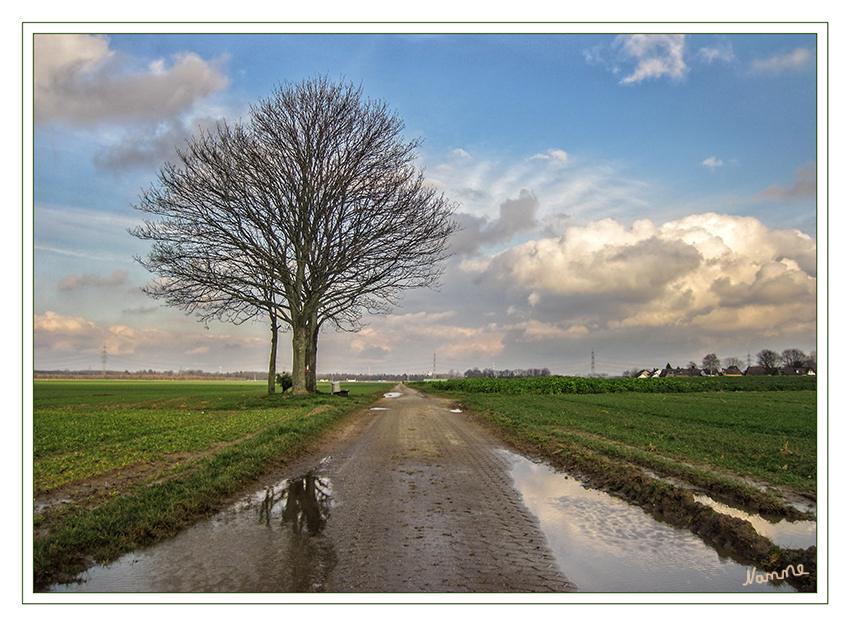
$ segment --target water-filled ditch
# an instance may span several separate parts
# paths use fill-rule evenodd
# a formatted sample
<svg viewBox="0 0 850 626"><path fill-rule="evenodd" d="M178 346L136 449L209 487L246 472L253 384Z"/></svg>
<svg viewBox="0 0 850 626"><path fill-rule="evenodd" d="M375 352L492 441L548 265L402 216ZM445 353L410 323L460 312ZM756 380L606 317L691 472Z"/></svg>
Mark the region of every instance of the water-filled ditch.
<svg viewBox="0 0 850 626"><path fill-rule="evenodd" d="M718 552L689 531L656 520L642 509L601 491L583 487L579 480L510 452L502 452L513 465L512 475L527 507L538 519L562 570L581 592L793 592L793 588L785 582L754 583L753 570ZM814 545L814 522L807 522L770 527L770 522L763 520L755 528L785 548ZM721 512L742 516L746 514L712 502Z"/></svg>

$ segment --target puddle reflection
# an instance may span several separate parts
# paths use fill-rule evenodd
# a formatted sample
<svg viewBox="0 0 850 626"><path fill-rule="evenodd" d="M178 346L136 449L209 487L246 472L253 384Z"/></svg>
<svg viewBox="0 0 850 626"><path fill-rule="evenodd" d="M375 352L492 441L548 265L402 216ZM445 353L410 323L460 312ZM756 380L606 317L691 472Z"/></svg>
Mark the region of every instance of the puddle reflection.
<svg viewBox="0 0 850 626"><path fill-rule="evenodd" d="M794 592L785 582L746 586L748 568L719 554L687 529L680 529L658 521L641 509L603 492L582 487L579 481L549 467L505 451L505 455L512 464L512 475L527 507L538 519L562 571L578 588L578 592L688 592Z"/></svg>
<svg viewBox="0 0 850 626"><path fill-rule="evenodd" d="M716 501L708 496L700 495L695 495L695 500L712 508L717 512L749 521L757 532L763 536L768 538L776 545L785 548L794 548L805 549L816 544L816 521L802 521L790 522L786 520L781 520L777 522L772 522L756 514L751 514Z"/></svg>
<svg viewBox="0 0 850 626"><path fill-rule="evenodd" d="M322 534L333 507L332 487L329 479L309 474L303 477L285 480L255 493L213 517L183 531L175 537L136 553L129 554L108 565L94 567L82 574L81 582L50 587L53 592L127 593L132 592L189 592L226 593L301 592L322 591L326 580L336 561L333 544Z"/></svg>
<svg viewBox="0 0 850 626"><path fill-rule="evenodd" d="M315 536L323 530L327 521L332 502L330 484L329 480L309 474L303 477L286 482L276 497L275 486L266 489L265 496L259 508L259 521L271 526L272 520L279 515L282 525L289 524L294 534L305 532L311 536Z"/></svg>

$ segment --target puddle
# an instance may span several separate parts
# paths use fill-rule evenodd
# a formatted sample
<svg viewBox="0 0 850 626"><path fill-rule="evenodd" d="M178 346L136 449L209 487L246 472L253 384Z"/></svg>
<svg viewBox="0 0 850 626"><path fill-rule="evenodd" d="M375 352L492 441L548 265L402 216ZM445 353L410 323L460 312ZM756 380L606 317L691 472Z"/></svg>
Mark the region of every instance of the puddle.
<svg viewBox="0 0 850 626"><path fill-rule="evenodd" d="M108 565L92 567L83 574L81 582L50 587L51 592L137 593L142 592L203 592L212 593L241 592L300 592L321 591L325 580L336 561L332 545L322 534L332 507L332 487L329 479L309 474L301 478L285 480L257 492L206 521L196 524L175 537L143 551L129 554Z"/></svg>
<svg viewBox="0 0 850 626"><path fill-rule="evenodd" d="M383 394L383 397L390 398L394 398L401 397L403 394L399 392L390 392Z"/></svg>
<svg viewBox="0 0 850 626"><path fill-rule="evenodd" d="M388 411L389 409L385 407L371 407L370 410L375 411Z"/></svg>
<svg viewBox="0 0 850 626"><path fill-rule="evenodd" d="M232 593L292 593L322 591L336 562L334 547L324 531L334 506L333 484L327 477L314 473L295 479L283 480L251 494L209 519L190 527L173 538L121 558L108 565L94 567L82 574L81 582L50 587L51 592L125 593L166 592ZM754 582L753 570L721 555L689 531L658 522L647 513L604 492L583 488L578 480L514 454L503 452L513 467L512 476L530 511L538 518L561 570L583 592L791 592L795 589L781 581Z"/></svg>
<svg viewBox="0 0 850 626"><path fill-rule="evenodd" d="M753 582L753 569L721 555L688 530L679 528L657 521L643 510L601 491L583 488L579 481L544 464L534 463L518 455L504 451L513 468L511 473L527 507L538 519L562 571L578 587L578 592L683 592L692 593L715 592L794 592L793 587L781 581L757 584Z"/></svg>
<svg viewBox="0 0 850 626"><path fill-rule="evenodd" d="M772 522L756 514L752 514L716 501L706 495L694 495L695 500L712 508L719 513L725 514L749 521L758 533L769 539L778 546L785 548L794 548L805 549L816 544L816 521L801 521L791 522L784 520Z"/></svg>

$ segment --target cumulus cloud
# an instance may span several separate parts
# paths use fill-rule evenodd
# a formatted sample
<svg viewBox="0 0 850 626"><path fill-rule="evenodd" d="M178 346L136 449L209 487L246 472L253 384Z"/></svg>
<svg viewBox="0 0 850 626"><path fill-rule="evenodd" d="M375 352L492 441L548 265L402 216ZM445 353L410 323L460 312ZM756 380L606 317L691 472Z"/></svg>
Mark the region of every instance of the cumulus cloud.
<svg viewBox="0 0 850 626"><path fill-rule="evenodd" d="M778 54L765 58L753 60L750 65L750 71L756 74L773 75L775 76L788 73L793 73L803 71L811 67L815 59L815 55L811 50L804 48L799 48L789 53L783 54Z"/></svg>
<svg viewBox="0 0 850 626"><path fill-rule="evenodd" d="M59 282L58 287L59 291L70 291L87 287L114 287L124 285L128 282L129 272L122 270L117 270L107 277L103 277L98 274L93 273L80 276L68 275Z"/></svg>
<svg viewBox="0 0 850 626"><path fill-rule="evenodd" d="M692 216L657 226L648 220L638 221L627 227L609 219L567 228L559 238L547 238L521 244L463 269L479 276L479 283L528 294L524 332L529 337L577 337L590 329L693 328L708 332L744 330L766 335L815 328L816 248L814 240L797 230L772 231L755 218L708 214ZM521 307L514 305L513 314Z"/></svg>
<svg viewBox="0 0 850 626"><path fill-rule="evenodd" d="M623 53L632 61L637 63L635 71L620 82L625 83L641 82L646 79L668 76L674 79L679 79L683 78L688 69L684 59L685 35L637 35L621 36L617 37L616 43L620 46Z"/></svg>
<svg viewBox="0 0 850 626"><path fill-rule="evenodd" d="M817 170L815 162L808 162L796 170L794 182L785 186L774 185L756 194L755 199L776 200L784 200L815 196L817 189Z"/></svg>
<svg viewBox="0 0 850 626"><path fill-rule="evenodd" d="M63 122L75 125L89 126L101 123L151 122L184 113L198 101L225 87L228 81L222 70L224 59L206 61L192 53L177 54L167 62L163 59L154 60L144 71L132 69L127 61L110 49L108 37L100 35L62 34L39 34L34 39L34 99L35 119L37 123Z"/></svg>
<svg viewBox="0 0 850 626"><path fill-rule="evenodd" d="M712 169L719 167L723 165L723 161L713 156L704 160L701 164Z"/></svg>

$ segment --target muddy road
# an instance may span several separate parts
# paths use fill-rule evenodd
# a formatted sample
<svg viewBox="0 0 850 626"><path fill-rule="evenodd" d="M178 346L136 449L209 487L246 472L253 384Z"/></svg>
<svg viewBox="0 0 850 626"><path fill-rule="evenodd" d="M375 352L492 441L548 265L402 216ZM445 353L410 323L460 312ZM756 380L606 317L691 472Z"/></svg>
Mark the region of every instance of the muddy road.
<svg viewBox="0 0 850 626"><path fill-rule="evenodd" d="M359 431L333 459L331 475L339 504L329 519L327 530L337 545L337 563L329 578L328 591L564 591L570 588L567 580L561 575L535 520L524 506L510 476L508 463L497 451L501 444L461 414L450 412L450 402L426 397L404 387L395 388L404 395L381 400L368 418L357 425Z"/></svg>
<svg viewBox="0 0 850 626"><path fill-rule="evenodd" d="M575 587L561 572L536 521L513 486L509 461L498 451L505 446L463 414L452 411L451 401L428 397L400 385L368 409L346 420L310 457L265 478L211 520L193 526L172 539L84 574L83 583L55 587L53 591L139 592L566 592Z"/></svg>

